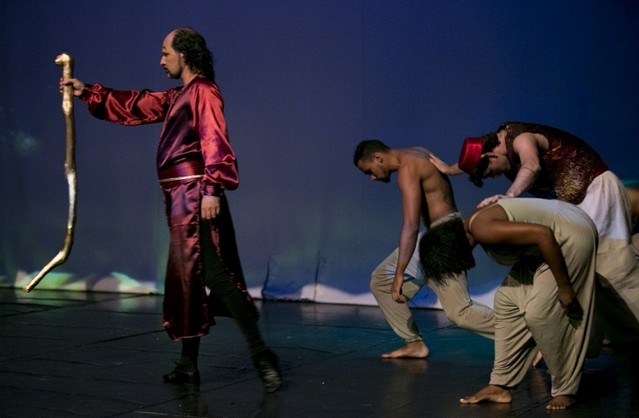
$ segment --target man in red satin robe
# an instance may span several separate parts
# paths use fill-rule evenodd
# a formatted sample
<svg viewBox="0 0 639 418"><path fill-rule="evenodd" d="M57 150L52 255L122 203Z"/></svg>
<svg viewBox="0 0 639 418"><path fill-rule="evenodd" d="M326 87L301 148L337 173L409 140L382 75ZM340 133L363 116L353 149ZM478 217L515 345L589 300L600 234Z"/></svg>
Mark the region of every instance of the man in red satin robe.
<svg viewBox="0 0 639 418"><path fill-rule="evenodd" d="M86 103L91 114L97 118L129 126L163 122L157 154L158 175L163 192L170 233L169 255L165 284L164 309L164 326L171 338L182 343L182 354L173 371L163 376L166 383L200 383L200 377L197 362L201 336L208 334L210 325L215 324L213 314L233 316L246 337L253 362L268 393L280 389L281 381L277 356L264 344L257 325L258 312L247 291L239 259L231 216L224 191L237 189L239 182L236 156L230 144L223 112L223 100L214 79L213 57L203 37L191 28L178 28L169 33L163 41L161 64L169 78L180 80L183 85L162 92L113 90L98 84L86 84L77 79L61 80L60 87L72 85L75 95ZM206 286L211 290L207 297Z"/></svg>

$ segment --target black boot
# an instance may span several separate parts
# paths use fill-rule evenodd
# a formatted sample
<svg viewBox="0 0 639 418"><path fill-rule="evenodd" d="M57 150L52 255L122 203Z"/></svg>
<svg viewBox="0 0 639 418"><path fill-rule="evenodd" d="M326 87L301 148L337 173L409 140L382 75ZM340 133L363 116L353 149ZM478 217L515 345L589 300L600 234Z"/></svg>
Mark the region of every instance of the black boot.
<svg viewBox="0 0 639 418"><path fill-rule="evenodd" d="M282 383L281 375L279 369L279 362L277 357L271 350L267 349L253 356L253 364L257 371L260 378L262 379L266 392L271 393L276 391L281 387Z"/></svg>
<svg viewBox="0 0 639 418"><path fill-rule="evenodd" d="M191 384L200 385L200 375L196 365L192 362L183 362L182 359L178 362L176 362L176 367L169 373L163 376L165 383L178 384Z"/></svg>

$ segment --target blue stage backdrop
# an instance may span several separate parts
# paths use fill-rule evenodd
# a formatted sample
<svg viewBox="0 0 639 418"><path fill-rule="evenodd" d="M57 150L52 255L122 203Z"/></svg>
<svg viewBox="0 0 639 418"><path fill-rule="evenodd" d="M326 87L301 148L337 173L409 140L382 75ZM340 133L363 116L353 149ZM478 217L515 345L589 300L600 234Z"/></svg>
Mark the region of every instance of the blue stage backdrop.
<svg viewBox="0 0 639 418"><path fill-rule="evenodd" d="M0 28L3 50L0 66L0 197L0 283L17 291L59 251L65 231L68 199L63 169L64 126L57 83L61 73L53 59L63 51L75 57L75 75L82 80L125 89L165 89L175 85L159 66L161 41L176 26L192 26L206 37L216 59L217 80L224 96L231 141L239 157L241 188L229 194L244 268L252 295L276 299L362 304L374 304L368 286L371 270L397 246L401 217L400 198L395 184L373 184L352 165L353 148L363 138L379 138L394 147L425 146L450 163L456 160L463 138L492 131L504 120L520 120L554 125L579 135L595 147L621 179L638 177L639 149L639 8L634 0L562 1L509 1L361 0L189 1L69 0L64 2L7 0L0 3ZM167 248L167 231L153 162L160 126L123 127L93 119L82 103L75 100L79 201L75 245L70 258L36 287L127 292L162 292ZM492 293L506 270L488 260L478 247L478 265L468 278L473 295L492 306ZM465 215L486 195L505 191L506 180L493 180L478 190L463 175L452 178L458 205ZM438 306L434 296L425 290L414 304L420 306Z"/></svg>

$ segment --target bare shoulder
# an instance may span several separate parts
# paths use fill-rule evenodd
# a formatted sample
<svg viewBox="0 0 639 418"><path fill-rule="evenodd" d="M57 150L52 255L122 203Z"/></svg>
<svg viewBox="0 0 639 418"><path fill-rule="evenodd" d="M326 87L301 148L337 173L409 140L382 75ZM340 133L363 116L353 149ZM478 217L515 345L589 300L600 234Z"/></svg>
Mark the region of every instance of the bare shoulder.
<svg viewBox="0 0 639 418"><path fill-rule="evenodd" d="M411 148L407 148L400 150L402 155L400 168L398 171L404 171L411 174L416 177L421 178L430 177L436 168L429 159L430 151L422 147L413 147Z"/></svg>
<svg viewBox="0 0 639 418"><path fill-rule="evenodd" d="M513 140L513 145L517 151L517 149L525 150L530 149L538 149L547 150L549 146L549 143L547 139L544 135L537 133L527 132L523 132L517 136Z"/></svg>
<svg viewBox="0 0 639 418"><path fill-rule="evenodd" d="M415 158L428 160L431 154L430 150L427 149L423 147L410 147L412 148L408 148L401 150L403 151L408 155L415 157Z"/></svg>

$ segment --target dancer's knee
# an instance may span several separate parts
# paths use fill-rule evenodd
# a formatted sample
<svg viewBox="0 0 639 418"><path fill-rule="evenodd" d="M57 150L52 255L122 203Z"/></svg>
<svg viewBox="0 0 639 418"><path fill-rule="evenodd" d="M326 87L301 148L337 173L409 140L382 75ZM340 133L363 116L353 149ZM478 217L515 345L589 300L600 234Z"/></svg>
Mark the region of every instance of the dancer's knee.
<svg viewBox="0 0 639 418"><path fill-rule="evenodd" d="M371 275L370 284L369 284L371 292L376 293L389 293L389 284L388 275L383 269L377 268L379 269L374 270Z"/></svg>
<svg viewBox="0 0 639 418"><path fill-rule="evenodd" d="M448 319L453 323L460 328L465 329L472 329L476 325L473 321L470 314L470 306L464 306L466 307L445 312Z"/></svg>

